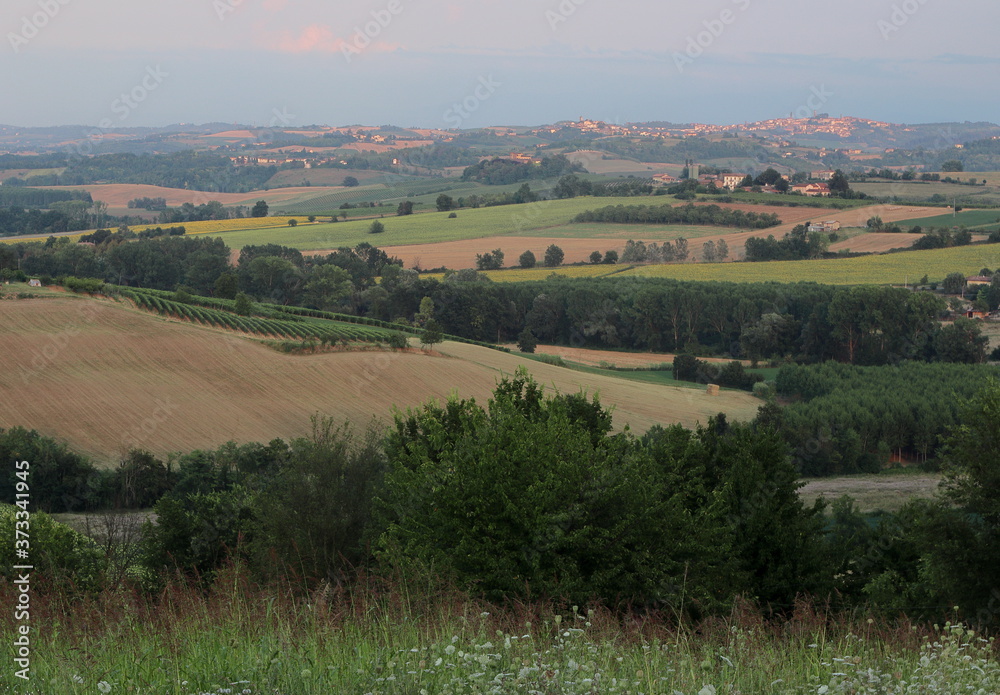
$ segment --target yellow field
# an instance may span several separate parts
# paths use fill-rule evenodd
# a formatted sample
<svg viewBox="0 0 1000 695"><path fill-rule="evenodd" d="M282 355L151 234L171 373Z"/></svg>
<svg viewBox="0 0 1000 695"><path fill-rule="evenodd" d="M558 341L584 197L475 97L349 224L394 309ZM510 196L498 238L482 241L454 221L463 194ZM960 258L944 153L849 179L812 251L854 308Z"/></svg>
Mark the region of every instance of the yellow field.
<svg viewBox="0 0 1000 695"><path fill-rule="evenodd" d="M138 232L148 229L153 229L157 227L184 226L186 230L186 235L194 235L238 231L244 231L288 227L288 220L295 219L299 225L310 224L305 216L295 217L270 217L221 220L213 220L197 222L177 223L172 225L158 224L131 227L132 231Z"/></svg>
<svg viewBox="0 0 1000 695"><path fill-rule="evenodd" d="M941 281L950 273L977 274L983 268L997 269L1000 265L1000 245L994 244L925 251L914 251L846 259L749 263L694 263L636 266L622 270L621 266L581 266L558 268L555 274L566 277L598 277L611 274L615 277L650 277L697 281L759 282L793 282L804 281L835 285L892 284L916 283L926 274L930 281ZM485 271L490 280L513 282L545 279L554 272L549 267L526 270Z"/></svg>

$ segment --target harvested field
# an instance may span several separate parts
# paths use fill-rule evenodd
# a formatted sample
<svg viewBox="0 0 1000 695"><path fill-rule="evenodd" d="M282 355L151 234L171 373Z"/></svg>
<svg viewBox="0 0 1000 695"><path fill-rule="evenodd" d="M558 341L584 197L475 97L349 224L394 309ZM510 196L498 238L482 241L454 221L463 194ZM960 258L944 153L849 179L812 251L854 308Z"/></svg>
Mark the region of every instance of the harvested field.
<svg viewBox="0 0 1000 695"><path fill-rule="evenodd" d="M38 188L54 190L85 190L91 193L92 199L102 201L114 208L127 208L128 201L137 198L145 197L166 199L168 206L178 206L184 203L203 204L216 199L225 205L251 205L261 199L266 200L269 204L283 202L309 193L320 195L324 191L311 187L301 187L274 189L266 191L256 191L245 193L230 193L208 192L138 184L97 184L93 185L46 187Z"/></svg>
<svg viewBox="0 0 1000 695"><path fill-rule="evenodd" d="M830 252L847 251L859 253L878 253L900 248L910 248L922 236L918 234L876 233L866 233L831 244L829 248Z"/></svg>
<svg viewBox="0 0 1000 695"><path fill-rule="evenodd" d="M603 404L615 407L615 425L641 432L656 423L681 422L690 426L722 410L735 420L753 418L759 401L743 392L726 392L714 398L696 390L646 384L554 367L486 348L447 342L436 352L342 352L303 356L279 353L254 340L141 312L111 301L72 297L0 302L0 427L24 426L59 439L109 465L130 446L141 446L157 454L218 446L227 441L264 441L307 434L311 414L320 413L364 427L374 417L388 422L392 407L416 406L432 397L444 399L452 392L486 402L498 378L524 364L544 386L567 392L599 393Z"/></svg>
<svg viewBox="0 0 1000 695"><path fill-rule="evenodd" d="M861 512L886 511L897 511L909 500L915 498L925 499L933 497L941 480L941 476L917 474L883 474L814 479L809 479L799 492L800 496L806 504L811 505L816 498L824 498L830 503L844 495L854 498L857 507Z"/></svg>
<svg viewBox="0 0 1000 695"><path fill-rule="evenodd" d="M642 353L611 351L548 345L537 345L535 353L554 355L570 361L592 366L600 366L600 362L606 362L617 367L638 367L672 362L676 354L666 353ZM734 360L722 358L700 357L701 361L721 363L728 363ZM750 366L750 361L742 361L745 365ZM516 345L509 345L510 349L516 349Z"/></svg>

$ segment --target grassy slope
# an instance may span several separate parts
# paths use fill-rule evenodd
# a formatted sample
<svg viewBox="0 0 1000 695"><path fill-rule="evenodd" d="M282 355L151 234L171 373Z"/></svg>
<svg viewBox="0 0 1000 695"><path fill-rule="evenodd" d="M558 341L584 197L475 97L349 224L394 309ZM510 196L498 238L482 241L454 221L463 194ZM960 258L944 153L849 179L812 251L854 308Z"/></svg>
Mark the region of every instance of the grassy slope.
<svg viewBox="0 0 1000 695"><path fill-rule="evenodd" d="M608 204L637 204L636 198L609 198L605 199L577 198L578 199L546 201L536 204L458 210L456 219L448 219L448 213L431 212L401 217L389 214L382 220L387 231L380 235L368 234L371 221L351 221L318 225L276 233L236 232L217 235L232 248L240 248L245 245L275 242L305 250L328 249L368 242L380 246L420 243L433 243L502 235L513 235L567 224L570 218L583 211ZM662 202L672 202L670 198Z"/></svg>
<svg viewBox="0 0 1000 695"><path fill-rule="evenodd" d="M363 426L373 417L389 419L392 407L416 406L431 397L446 398L452 391L485 402L502 373L512 373L524 363L541 383L568 393L584 388L601 394L602 403L615 407L615 424L643 431L655 423L682 422L690 426L721 410L738 420L754 417L758 402L748 394L730 392L714 399L699 391L643 384L609 376L591 375L530 361L514 355L463 344L443 343L438 356L411 352L347 352L305 356L280 354L254 341L222 331L164 319L106 300L63 298L0 302L0 428L21 425L64 440L101 461L110 462L129 446L141 446L161 455L174 451L217 446L227 440L256 441L307 434L310 416L319 412Z"/></svg>

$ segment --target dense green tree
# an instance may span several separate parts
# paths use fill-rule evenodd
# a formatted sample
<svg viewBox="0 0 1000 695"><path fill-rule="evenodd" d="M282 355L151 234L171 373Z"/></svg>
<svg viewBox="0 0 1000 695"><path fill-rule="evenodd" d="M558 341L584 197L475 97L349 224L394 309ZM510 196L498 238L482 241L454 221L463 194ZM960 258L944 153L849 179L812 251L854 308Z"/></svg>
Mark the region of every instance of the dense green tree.
<svg viewBox="0 0 1000 695"><path fill-rule="evenodd" d="M385 232L385 227L383 223L378 220L374 220L371 224L368 229L368 234L380 234Z"/></svg>
<svg viewBox="0 0 1000 695"><path fill-rule="evenodd" d="M260 200L256 202L251 211L251 216L257 218L264 217L268 216L269 207L266 201Z"/></svg>
<svg viewBox="0 0 1000 695"><path fill-rule="evenodd" d="M325 311L336 311L342 308L341 304L351 293L352 289L351 276L343 268L333 265L323 265L314 269L309 275L304 285L303 301L310 306Z"/></svg>
<svg viewBox="0 0 1000 695"><path fill-rule="evenodd" d="M439 212L444 212L452 210L455 206L454 199L450 196L442 192L436 199L436 207Z"/></svg>
<svg viewBox="0 0 1000 695"><path fill-rule="evenodd" d="M543 262L546 267L556 267L562 264L564 257L564 253L562 249L556 245L553 244L548 247L545 252Z"/></svg>
<svg viewBox="0 0 1000 695"><path fill-rule="evenodd" d="M528 327L527 327L519 334L517 343L520 351L524 353L534 353L538 343L537 339Z"/></svg>
<svg viewBox="0 0 1000 695"><path fill-rule="evenodd" d="M379 542L383 554L410 567L432 568L493 599L547 597L579 602L594 597L613 603L631 600L683 610L682 603L707 608L724 599L730 589L725 546L718 527L705 512L695 513L687 507L687 491L674 486L662 467L623 436L609 436L610 417L597 402L578 397L545 398L540 388L523 371L499 384L486 410L472 401L449 400L444 406L429 403L418 410L398 414L387 444L389 470L381 503L383 533Z"/></svg>
<svg viewBox="0 0 1000 695"><path fill-rule="evenodd" d="M413 213L413 205L412 201L403 201L398 204L396 215L401 216L409 215Z"/></svg>
<svg viewBox="0 0 1000 695"><path fill-rule="evenodd" d="M491 252L487 252L483 254L476 254L476 266L477 270L498 270L503 268L504 254L501 249L495 249Z"/></svg>
<svg viewBox="0 0 1000 695"><path fill-rule="evenodd" d="M941 361L971 364L977 364L985 362L989 345L989 337L983 334L978 324L974 321L960 316L952 324L943 326L934 337L933 343L935 358Z"/></svg>
<svg viewBox="0 0 1000 695"><path fill-rule="evenodd" d="M536 263L536 258L532 251L527 250L519 256L519 266L522 268L531 268L535 267Z"/></svg>

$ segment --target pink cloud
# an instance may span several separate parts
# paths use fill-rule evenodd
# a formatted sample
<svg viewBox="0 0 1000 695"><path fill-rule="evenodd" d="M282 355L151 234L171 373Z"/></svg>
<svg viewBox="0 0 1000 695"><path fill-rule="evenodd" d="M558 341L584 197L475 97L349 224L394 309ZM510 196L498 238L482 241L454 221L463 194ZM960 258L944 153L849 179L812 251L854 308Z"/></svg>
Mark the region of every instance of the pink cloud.
<svg viewBox="0 0 1000 695"><path fill-rule="evenodd" d="M308 26L297 35L290 35L286 33L273 47L282 52L298 53L316 51L325 52L340 51L346 42L333 34L329 27L316 24Z"/></svg>
<svg viewBox="0 0 1000 695"><path fill-rule="evenodd" d="M378 53L395 51L401 48L401 44L374 40L366 45L354 36L345 39L334 35L329 26L313 24L306 27L298 33L284 32L279 40L270 42L270 47L276 51L291 53L324 52L345 52L355 54L367 52Z"/></svg>

